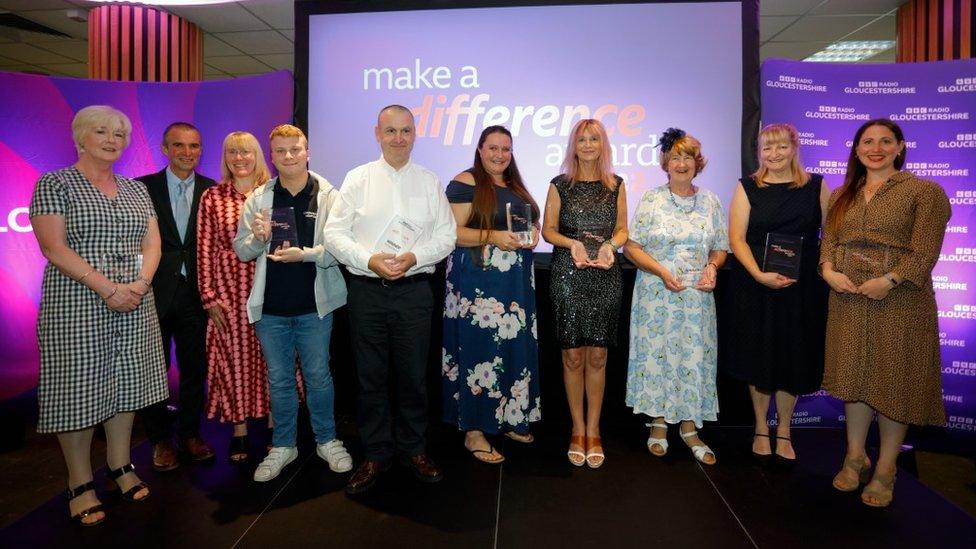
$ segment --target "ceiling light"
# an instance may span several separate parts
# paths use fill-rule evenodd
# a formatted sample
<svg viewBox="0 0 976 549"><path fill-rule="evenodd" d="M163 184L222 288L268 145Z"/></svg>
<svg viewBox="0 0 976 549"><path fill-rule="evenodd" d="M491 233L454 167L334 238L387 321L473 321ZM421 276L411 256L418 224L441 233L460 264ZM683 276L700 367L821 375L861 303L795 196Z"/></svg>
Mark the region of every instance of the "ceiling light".
<svg viewBox="0 0 976 549"><path fill-rule="evenodd" d="M89 0L98 3L115 3L138 4L150 6L158 6L162 7L169 6L184 6L203 5L229 3L238 0L139 0L135 1L127 0Z"/></svg>
<svg viewBox="0 0 976 549"><path fill-rule="evenodd" d="M878 41L841 41L831 44L824 49L804 59L804 61L815 62L857 62L871 57L895 46L895 40L880 40Z"/></svg>

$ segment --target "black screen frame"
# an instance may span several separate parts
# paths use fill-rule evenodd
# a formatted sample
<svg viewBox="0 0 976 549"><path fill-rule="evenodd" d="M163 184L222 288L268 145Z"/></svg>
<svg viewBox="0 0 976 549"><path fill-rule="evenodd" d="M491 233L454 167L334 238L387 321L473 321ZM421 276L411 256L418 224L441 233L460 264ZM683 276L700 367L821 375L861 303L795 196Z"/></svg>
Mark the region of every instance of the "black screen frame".
<svg viewBox="0 0 976 549"><path fill-rule="evenodd" d="M585 0L537 0L533 1L479 0L450 1L446 0L298 0L295 4L295 78L294 117L296 125L307 130L308 121L309 20L312 15L346 13L512 7L537 6L682 3L733 2L741 4L742 46L742 83L741 140L741 175L754 173L758 166L755 151L761 116L760 87L760 63L759 0L655 0L642 2Z"/></svg>

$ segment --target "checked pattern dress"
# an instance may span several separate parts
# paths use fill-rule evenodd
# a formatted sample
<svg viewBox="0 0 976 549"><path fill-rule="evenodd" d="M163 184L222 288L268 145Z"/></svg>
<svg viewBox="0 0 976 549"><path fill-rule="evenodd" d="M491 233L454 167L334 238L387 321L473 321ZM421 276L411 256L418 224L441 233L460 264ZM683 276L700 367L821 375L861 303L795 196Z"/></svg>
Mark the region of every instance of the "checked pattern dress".
<svg viewBox="0 0 976 549"><path fill-rule="evenodd" d="M120 412L135 411L167 398L168 391L161 335L151 289L136 310L126 313L112 312L96 293L65 275L49 262L44 271L37 329L40 350L39 407L38 432L63 432L87 428L110 418ZM95 268L119 282L130 282L137 277L142 241L148 229L149 220L156 217L148 192L141 183L116 174L117 195L111 199L100 192L74 166L42 175L34 189L29 216L52 215L64 217L67 245Z"/></svg>

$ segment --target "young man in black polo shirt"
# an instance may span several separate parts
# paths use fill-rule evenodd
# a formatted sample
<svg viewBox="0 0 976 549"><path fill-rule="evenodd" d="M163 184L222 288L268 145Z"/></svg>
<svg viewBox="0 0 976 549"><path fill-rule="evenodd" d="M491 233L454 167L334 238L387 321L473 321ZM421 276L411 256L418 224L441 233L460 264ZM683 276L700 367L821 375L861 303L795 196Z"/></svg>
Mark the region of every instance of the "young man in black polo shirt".
<svg viewBox="0 0 976 549"><path fill-rule="evenodd" d="M326 179L308 171L308 140L299 128L285 124L273 129L270 138L271 158L280 175L253 192L245 203L234 244L241 260L257 259L255 279L248 301L248 319L254 324L268 367L272 415L275 423L271 451L255 471L254 480L261 482L275 478L283 468L297 457L296 436L298 401L295 376L295 353L300 356L308 406L318 454L334 472L346 472L352 469L352 459L336 436L334 416L334 389L329 366L329 347L332 325L332 312L346 303L346 288L335 258L324 250L322 241L323 227L337 192ZM278 241L269 221L292 217L287 210L293 211L294 233L288 237L298 241Z"/></svg>

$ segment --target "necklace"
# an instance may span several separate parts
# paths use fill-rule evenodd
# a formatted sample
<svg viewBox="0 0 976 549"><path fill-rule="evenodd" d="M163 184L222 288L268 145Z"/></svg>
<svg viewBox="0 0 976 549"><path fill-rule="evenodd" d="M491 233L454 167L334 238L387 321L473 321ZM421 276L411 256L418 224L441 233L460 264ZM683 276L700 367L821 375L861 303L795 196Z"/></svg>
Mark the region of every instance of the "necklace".
<svg viewBox="0 0 976 549"><path fill-rule="evenodd" d="M673 192L671 189L670 185L668 185L669 194L671 203L680 211L686 214L692 213L695 209L697 205L697 192L694 193L693 197L693 201L690 209L686 209L681 206L677 201ZM691 188L694 190L694 187Z"/></svg>

